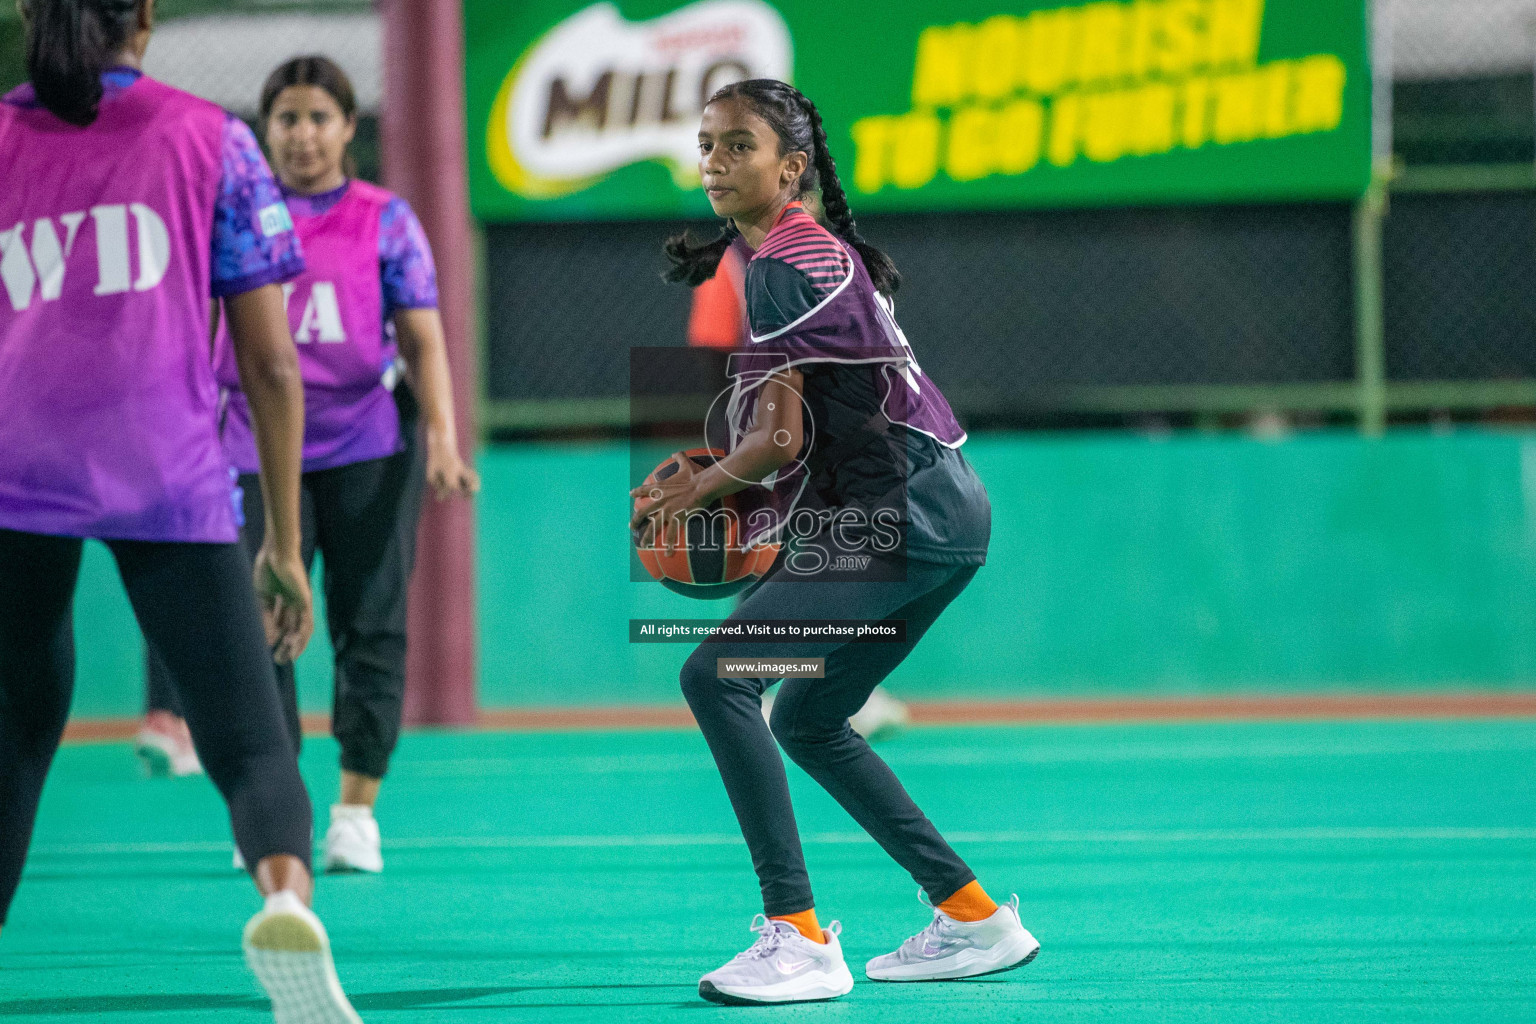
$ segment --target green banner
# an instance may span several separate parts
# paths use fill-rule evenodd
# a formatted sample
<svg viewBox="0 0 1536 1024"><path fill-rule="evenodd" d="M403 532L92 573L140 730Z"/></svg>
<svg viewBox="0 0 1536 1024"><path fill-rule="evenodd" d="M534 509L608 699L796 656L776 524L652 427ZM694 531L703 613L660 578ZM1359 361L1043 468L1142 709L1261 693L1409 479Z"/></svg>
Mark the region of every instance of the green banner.
<svg viewBox="0 0 1536 1024"><path fill-rule="evenodd" d="M818 104L854 210L864 212L1353 198L1363 193L1370 176L1370 95L1365 0L1103 0L1081 3L986 0L910 0L879 4L841 0L627 0L579 7L568 0L464 0L472 202L475 214L490 221L710 216L698 183L695 135L704 97L743 76L790 80Z"/></svg>

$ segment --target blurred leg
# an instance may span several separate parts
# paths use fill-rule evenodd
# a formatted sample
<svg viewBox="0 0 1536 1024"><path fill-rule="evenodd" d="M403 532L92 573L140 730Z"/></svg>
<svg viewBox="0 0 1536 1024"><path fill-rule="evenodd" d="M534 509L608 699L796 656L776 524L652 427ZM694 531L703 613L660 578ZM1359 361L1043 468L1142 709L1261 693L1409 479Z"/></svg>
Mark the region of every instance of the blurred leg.
<svg viewBox="0 0 1536 1024"><path fill-rule="evenodd" d="M146 712L164 711L179 718L184 717L181 706L172 681L163 660L151 646L145 643Z"/></svg>
<svg viewBox="0 0 1536 1024"><path fill-rule="evenodd" d="M306 889L311 850L311 808L287 730L251 579L251 562L239 545L115 541L109 542L142 630L165 660L178 689L198 753L208 774L228 804L237 845L246 863L258 867L268 857L292 857L298 864L266 865L265 872L279 889L292 884Z"/></svg>
<svg viewBox="0 0 1536 1024"><path fill-rule="evenodd" d="M43 783L66 724L72 691L74 664L71 609L83 544L79 539L51 537L0 530L0 659L0 925L4 921L18 885L34 825Z"/></svg>
<svg viewBox="0 0 1536 1024"><path fill-rule="evenodd" d="M178 688L199 753L228 806L237 844L266 901L244 927L241 943L245 961L270 998L275 1021L361 1024L339 984L324 927L309 908L313 893L311 869L312 825L309 797L300 776L253 587L250 558L240 545L113 542L112 547L142 629L165 659Z"/></svg>
<svg viewBox="0 0 1536 1024"><path fill-rule="evenodd" d="M407 597L423 488L423 467L412 447L395 455L311 474L319 545L323 556L327 618L336 657L332 730L340 745L346 803L372 803L376 781L383 778L400 732L405 683Z"/></svg>

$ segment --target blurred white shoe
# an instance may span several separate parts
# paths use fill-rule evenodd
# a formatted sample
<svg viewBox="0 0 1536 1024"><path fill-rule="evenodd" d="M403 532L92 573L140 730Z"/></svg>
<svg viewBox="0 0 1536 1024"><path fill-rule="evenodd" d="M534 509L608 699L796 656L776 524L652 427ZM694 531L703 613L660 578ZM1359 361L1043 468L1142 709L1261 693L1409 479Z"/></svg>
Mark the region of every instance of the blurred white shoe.
<svg viewBox="0 0 1536 1024"><path fill-rule="evenodd" d="M700 980L699 995L708 1001L733 1005L757 1005L831 1000L847 994L853 986L853 979L845 963L839 941L840 925L835 921L823 930L825 943L817 943L805 938L788 922L770 919L759 913L750 927L760 936L752 946Z"/></svg>
<svg viewBox="0 0 1536 1024"><path fill-rule="evenodd" d="M135 739L135 752L143 763L149 777L180 777L202 774L203 770L192 743L185 721L163 710L148 712Z"/></svg>
<svg viewBox="0 0 1536 1024"><path fill-rule="evenodd" d="M1006 971L1029 964L1039 952L1039 942L1022 926L1018 913L1018 899L1016 895L985 920L962 923L934 907L932 921L925 929L908 939L896 951L871 959L866 966L866 977L879 981L930 981L959 979Z"/></svg>
<svg viewBox="0 0 1536 1024"><path fill-rule="evenodd" d="M883 687L877 686L861 709L849 719L854 730L870 742L878 742L892 737L904 729L910 722L910 713L907 705L889 694Z"/></svg>
<svg viewBox="0 0 1536 1024"><path fill-rule="evenodd" d="M245 925L242 944L246 961L270 999L275 1024L363 1024L339 984L325 929L317 917L290 890L267 896L264 908Z"/></svg>
<svg viewBox="0 0 1536 1024"><path fill-rule="evenodd" d="M876 687L862 708L849 719L854 730L870 742L878 742L892 737L904 729L910 722L910 714L907 704L893 697L882 687ZM771 691L763 694L761 700L762 712L765 720L770 720L775 694Z"/></svg>
<svg viewBox="0 0 1536 1024"><path fill-rule="evenodd" d="M326 873L379 873L383 868L380 831L371 808L365 805L336 804L331 806L331 818L324 845L323 863Z"/></svg>

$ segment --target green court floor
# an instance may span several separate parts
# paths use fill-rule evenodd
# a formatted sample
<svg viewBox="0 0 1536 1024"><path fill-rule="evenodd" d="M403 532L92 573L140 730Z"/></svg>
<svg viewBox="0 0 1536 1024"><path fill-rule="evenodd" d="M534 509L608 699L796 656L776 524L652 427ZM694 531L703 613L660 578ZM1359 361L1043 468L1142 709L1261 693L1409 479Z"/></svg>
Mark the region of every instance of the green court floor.
<svg viewBox="0 0 1536 1024"><path fill-rule="evenodd" d="M702 740L695 733L409 735L379 808L386 835L386 875L321 879L316 906L330 927L343 980L367 1022L699 1021L737 1017L853 1022L1078 1021L1495 1022L1536 1018L1536 720L917 729L880 748L995 895L1020 894L1025 922L1044 943L1041 957L1023 970L973 983L897 986L864 982L859 966L926 923L912 883L802 774L791 772L822 917L843 920L845 948L859 984L842 1002L783 1010L719 1008L696 1001L696 977L747 945L757 888ZM260 1022L265 1008L239 962L238 929L257 904L249 884L231 871L223 810L206 780L143 782L126 745L79 745L62 750L45 799L28 872L0 944L0 1018L22 1021ZM311 741L303 760L321 811L336 783L332 746Z"/></svg>

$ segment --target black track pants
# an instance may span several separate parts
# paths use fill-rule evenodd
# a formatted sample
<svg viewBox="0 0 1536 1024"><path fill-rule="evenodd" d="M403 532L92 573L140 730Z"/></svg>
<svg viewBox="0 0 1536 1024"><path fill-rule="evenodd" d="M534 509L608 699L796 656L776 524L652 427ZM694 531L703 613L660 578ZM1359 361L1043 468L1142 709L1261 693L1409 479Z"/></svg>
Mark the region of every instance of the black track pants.
<svg viewBox="0 0 1536 1024"><path fill-rule="evenodd" d="M341 746L341 767L372 778L383 778L400 732L405 682L407 596L424 482L424 470L413 447L391 456L303 474L301 480L302 553L306 567L311 569L317 549L322 556L327 625L335 655L332 731ZM242 538L253 556L264 536L264 509L257 475L240 476L246 524ZM156 664L152 644L147 665L149 707L176 711L173 687L163 665ZM297 751L301 738L294 665L275 665L293 745Z"/></svg>
<svg viewBox="0 0 1536 1024"><path fill-rule="evenodd" d="M251 562L239 545L108 541L140 628L179 681L179 695L199 758L228 806L236 841L247 865L276 854L291 854L310 864L312 836L311 806L289 741L252 583ZM72 606L83 541L0 530L0 921L9 906L19 880L45 778L68 716L74 677Z"/></svg>
<svg viewBox="0 0 1536 1024"><path fill-rule="evenodd" d="M807 910L814 905L783 765L773 738L921 885L935 905L976 878L913 801L889 767L849 725L848 718L863 706L873 689L905 658L940 614L974 577L978 567L943 565L907 559L904 581L807 582L775 572L755 587L728 620L787 619L905 619L904 643L706 643L694 650L681 671L682 689L715 759L753 859L767 915L781 915ZM743 657L825 657L825 679L785 679L773 704L771 730L762 718L761 695L773 678L718 679L716 659Z"/></svg>

